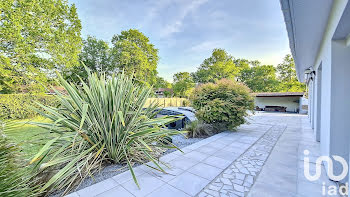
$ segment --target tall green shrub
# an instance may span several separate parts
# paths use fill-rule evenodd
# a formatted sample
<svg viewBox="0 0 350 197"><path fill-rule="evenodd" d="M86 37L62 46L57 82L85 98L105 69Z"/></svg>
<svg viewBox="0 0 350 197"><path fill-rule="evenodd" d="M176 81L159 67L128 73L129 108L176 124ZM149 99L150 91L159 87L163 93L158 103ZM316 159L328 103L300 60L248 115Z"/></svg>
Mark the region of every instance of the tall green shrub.
<svg viewBox="0 0 350 197"><path fill-rule="evenodd" d="M0 117L2 117L6 119L18 119L31 118L37 115L38 115L32 108L35 103L38 102L42 104L47 106L51 106L56 105L57 101L54 96L48 95L43 95L21 94L0 94Z"/></svg>
<svg viewBox="0 0 350 197"><path fill-rule="evenodd" d="M209 83L201 85L195 89L192 100L192 104L196 111L196 117L201 121L208 124L212 124L214 128L221 129L233 129L242 124L246 122L244 117L248 115L247 111L253 109L254 105L254 101L250 94L249 88L242 84L228 79L222 79L214 83Z"/></svg>
<svg viewBox="0 0 350 197"><path fill-rule="evenodd" d="M166 129L165 126L179 118L165 116L160 118L153 118L157 112L157 105L151 104L145 110L143 107L153 91L147 87L136 85L134 80L122 74L107 79L105 75L89 74L87 83L81 81L82 86L77 86L69 83L59 76L60 82L67 92L67 96L59 93L55 96L59 103L58 107L39 105L44 111L37 110L43 116L53 121L49 123L34 123L58 135L58 137L51 139L36 155L31 162L36 163L41 167L37 170L43 175L47 175L45 184L40 191L62 190L66 193L86 177L97 172L103 163L108 162L123 164L127 164L136 184L138 185L132 166L134 162L141 163L152 160L157 170L164 171L157 161L154 156L160 148L177 148L163 139L180 132Z"/></svg>

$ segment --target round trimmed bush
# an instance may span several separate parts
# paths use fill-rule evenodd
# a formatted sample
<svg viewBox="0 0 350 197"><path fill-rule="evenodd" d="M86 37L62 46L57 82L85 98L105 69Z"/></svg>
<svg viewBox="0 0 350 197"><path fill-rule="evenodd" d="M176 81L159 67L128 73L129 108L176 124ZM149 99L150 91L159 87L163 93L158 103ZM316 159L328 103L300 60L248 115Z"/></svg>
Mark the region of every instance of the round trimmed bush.
<svg viewBox="0 0 350 197"><path fill-rule="evenodd" d="M196 117L201 121L208 124L212 124L216 128L224 130L225 129L233 129L242 124L246 122L244 117L248 116L248 110L253 110L254 106L254 99L250 95L250 89L243 84L232 80L226 79L221 79L215 83L211 83L203 84L196 88L193 95L192 100L192 104L196 111Z"/></svg>

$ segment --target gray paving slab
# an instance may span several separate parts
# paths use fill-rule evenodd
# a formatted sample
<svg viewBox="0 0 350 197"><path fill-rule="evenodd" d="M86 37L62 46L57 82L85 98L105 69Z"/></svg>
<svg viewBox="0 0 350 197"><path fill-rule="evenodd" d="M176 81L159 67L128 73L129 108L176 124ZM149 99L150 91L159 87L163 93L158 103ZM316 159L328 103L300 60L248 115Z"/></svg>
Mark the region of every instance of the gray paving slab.
<svg viewBox="0 0 350 197"><path fill-rule="evenodd" d="M179 168L173 167L172 167L169 169L165 168L164 170L166 171L165 173L157 170L153 169L148 172L150 175L154 176L159 179L165 182L168 182L184 172L185 172L184 170Z"/></svg>
<svg viewBox="0 0 350 197"><path fill-rule="evenodd" d="M195 151L192 151L183 155L183 156L188 158L191 159L198 161L202 161L209 157L210 155L194 150Z"/></svg>
<svg viewBox="0 0 350 197"><path fill-rule="evenodd" d="M118 186L113 188L105 192L98 195L96 196L99 197L113 197L117 196L130 197L134 197L134 195L133 195L125 189L120 185Z"/></svg>
<svg viewBox="0 0 350 197"><path fill-rule="evenodd" d="M138 188L136 184L135 185L134 180L131 180L125 183L121 184L125 189L135 196L139 197L140 196L145 196L149 194L160 187L165 184L165 182L151 175L151 174L146 173L137 177L137 180L140 186L140 188Z"/></svg>
<svg viewBox="0 0 350 197"><path fill-rule="evenodd" d="M200 192L210 181L206 179L191 173L187 172L185 172L169 182L167 183L169 184L176 188L181 190L189 195L193 196Z"/></svg>
<svg viewBox="0 0 350 197"><path fill-rule="evenodd" d="M163 162L169 162L179 157L180 155L181 157L181 155L174 153L170 153L160 158L159 160Z"/></svg>
<svg viewBox="0 0 350 197"><path fill-rule="evenodd" d="M275 185L271 185L267 183L256 182L254 185L253 189L246 195L249 197L296 197L298 196L294 193L291 193L277 189Z"/></svg>
<svg viewBox="0 0 350 197"><path fill-rule="evenodd" d="M218 151L215 155L215 156L226 160L231 162L231 163L237 159L241 154L236 152L229 151L223 150Z"/></svg>
<svg viewBox="0 0 350 197"><path fill-rule="evenodd" d="M77 194L82 197L92 197L107 191L119 185L118 184L114 179L110 178L95 184L91 186L85 188L81 190L77 191Z"/></svg>
<svg viewBox="0 0 350 197"><path fill-rule="evenodd" d="M188 168L188 173L189 172L198 176L202 177L211 181L212 180L219 175L222 171L222 169L215 167L204 163L200 163L194 166L189 169Z"/></svg>
<svg viewBox="0 0 350 197"><path fill-rule="evenodd" d="M152 194L147 195L147 197L189 197L191 196L182 191L168 184L165 184L156 190L151 193Z"/></svg>
<svg viewBox="0 0 350 197"><path fill-rule="evenodd" d="M203 146L201 147L197 149L195 149L199 152L204 153L210 155L212 155L220 150L219 148L206 146Z"/></svg>
<svg viewBox="0 0 350 197"><path fill-rule="evenodd" d="M194 159L189 158L184 156L180 156L182 157L179 157L175 160L172 161L171 164L172 167L179 168L185 170L186 170L199 163L199 161Z"/></svg>
<svg viewBox="0 0 350 197"><path fill-rule="evenodd" d="M131 172L129 171L130 170L126 171L111 178L114 180L118 183L120 184L124 183L133 179ZM141 166L134 168L133 169L136 176L139 176L145 173L144 169L143 171ZM147 169L149 168L144 168Z"/></svg>
<svg viewBox="0 0 350 197"><path fill-rule="evenodd" d="M78 193L76 192L72 192L74 193L71 193L65 196L66 197L79 197Z"/></svg>
<svg viewBox="0 0 350 197"><path fill-rule="evenodd" d="M228 167L232 162L233 161L230 161L223 159L219 157L213 156L211 156L209 157L203 161L203 163L208 164L215 167L222 169L224 169Z"/></svg>

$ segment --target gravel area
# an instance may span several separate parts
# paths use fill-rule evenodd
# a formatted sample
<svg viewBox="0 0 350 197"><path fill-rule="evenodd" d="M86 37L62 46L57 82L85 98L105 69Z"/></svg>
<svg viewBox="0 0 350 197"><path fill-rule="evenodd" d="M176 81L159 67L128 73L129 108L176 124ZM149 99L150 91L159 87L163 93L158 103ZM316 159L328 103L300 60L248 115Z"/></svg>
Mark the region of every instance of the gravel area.
<svg viewBox="0 0 350 197"><path fill-rule="evenodd" d="M172 136L172 138L173 144L175 144L179 149L180 147L180 149L195 143L200 141L205 138L187 138L183 135L181 134L176 135ZM163 155L176 151L176 149L169 149L163 153L165 154Z"/></svg>
<svg viewBox="0 0 350 197"><path fill-rule="evenodd" d="M128 170L127 166L123 165L113 164L114 165L109 165L103 168L98 174L94 175L93 179L89 177L89 178L85 179L75 191L77 191L86 187L112 177L123 172ZM180 149L200 141L205 138L186 138L183 134L179 134L177 135L172 136L173 144L175 144ZM163 153L164 155L172 152L176 150L177 149L169 149Z"/></svg>

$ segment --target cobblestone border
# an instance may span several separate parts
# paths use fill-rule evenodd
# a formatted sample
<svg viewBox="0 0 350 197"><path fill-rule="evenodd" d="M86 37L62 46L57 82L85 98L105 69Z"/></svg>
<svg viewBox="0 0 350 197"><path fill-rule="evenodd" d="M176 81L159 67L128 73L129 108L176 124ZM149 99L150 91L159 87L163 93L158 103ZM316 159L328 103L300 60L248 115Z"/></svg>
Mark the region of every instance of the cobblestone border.
<svg viewBox="0 0 350 197"><path fill-rule="evenodd" d="M274 125L254 144L244 153L238 158L216 178L210 183L199 193L195 196L202 197L237 197L235 196L241 197L245 196L250 190L255 181L258 174L262 169L263 166L271 152L274 146L286 128L286 126L280 125Z"/></svg>

